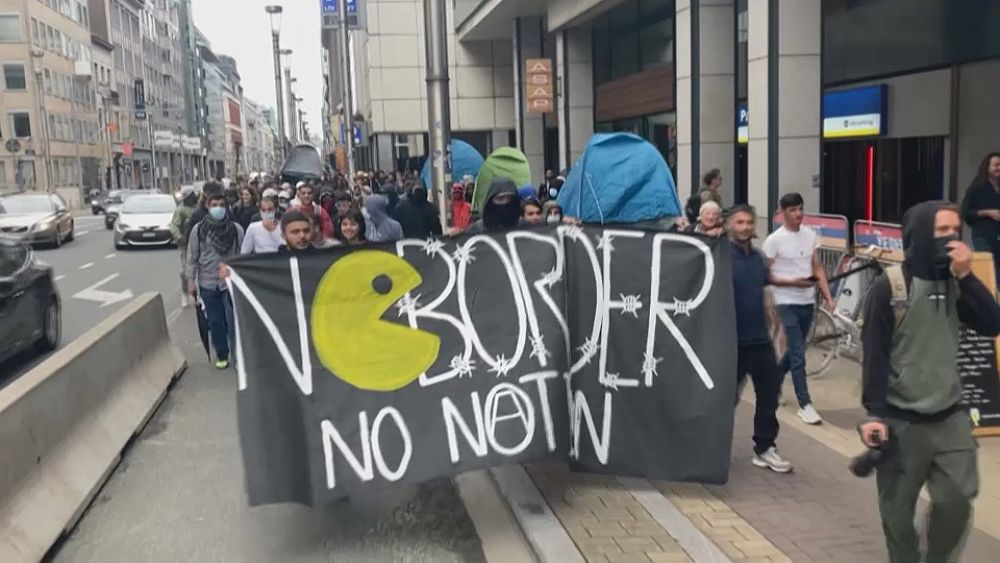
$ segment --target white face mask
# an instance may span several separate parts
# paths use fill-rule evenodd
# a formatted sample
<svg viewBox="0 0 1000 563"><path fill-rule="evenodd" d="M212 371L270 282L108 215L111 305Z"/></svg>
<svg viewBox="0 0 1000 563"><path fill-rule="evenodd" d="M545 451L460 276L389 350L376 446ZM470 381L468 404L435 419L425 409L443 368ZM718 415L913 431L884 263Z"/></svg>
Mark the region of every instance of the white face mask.
<svg viewBox="0 0 1000 563"><path fill-rule="evenodd" d="M557 214L553 215L549 215L546 220L548 224L557 224L561 222L561 216Z"/></svg>

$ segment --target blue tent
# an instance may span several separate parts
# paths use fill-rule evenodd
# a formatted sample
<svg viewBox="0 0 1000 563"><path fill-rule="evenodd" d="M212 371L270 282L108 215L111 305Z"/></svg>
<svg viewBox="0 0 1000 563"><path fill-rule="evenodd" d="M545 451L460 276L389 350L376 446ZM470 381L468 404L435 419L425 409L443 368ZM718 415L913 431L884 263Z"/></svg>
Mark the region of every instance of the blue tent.
<svg viewBox="0 0 1000 563"><path fill-rule="evenodd" d="M630 223L653 220L668 216L678 217L683 214L672 174L658 150L645 140L632 134L614 133L610 134L595 134L590 140L582 156L573 166L558 196L557 200L565 215L577 218L586 223Z"/></svg>
<svg viewBox="0 0 1000 563"><path fill-rule="evenodd" d="M479 154L477 150L466 142L456 139L451 140L452 162L452 177L455 182L460 182L465 175L476 178L484 162L483 156ZM431 186L431 178L430 159L427 158L422 169L420 178L424 186Z"/></svg>

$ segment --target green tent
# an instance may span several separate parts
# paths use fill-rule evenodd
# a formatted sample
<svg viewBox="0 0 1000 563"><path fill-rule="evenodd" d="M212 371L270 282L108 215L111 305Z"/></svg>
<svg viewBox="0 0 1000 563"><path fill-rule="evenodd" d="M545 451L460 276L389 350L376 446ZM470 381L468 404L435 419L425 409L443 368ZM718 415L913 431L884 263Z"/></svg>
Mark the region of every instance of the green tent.
<svg viewBox="0 0 1000 563"><path fill-rule="evenodd" d="M488 156L481 168L477 177L475 186L472 206L474 212L481 212L490 186L494 179L501 178L507 178L513 181L517 187L532 184L529 165L525 156L520 150L510 147L501 147Z"/></svg>

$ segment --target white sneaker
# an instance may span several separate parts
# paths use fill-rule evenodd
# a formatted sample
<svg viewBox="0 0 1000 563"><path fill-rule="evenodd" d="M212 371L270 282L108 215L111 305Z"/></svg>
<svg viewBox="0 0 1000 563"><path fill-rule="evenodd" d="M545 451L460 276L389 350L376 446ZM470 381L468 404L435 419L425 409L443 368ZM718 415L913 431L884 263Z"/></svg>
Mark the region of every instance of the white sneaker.
<svg viewBox="0 0 1000 563"><path fill-rule="evenodd" d="M804 422L811 425L817 425L822 423L822 419L811 403L799 409L797 413L800 419Z"/></svg>
<svg viewBox="0 0 1000 563"><path fill-rule="evenodd" d="M765 452L761 454L755 454L752 460L752 464L758 467L767 468L778 473L786 473L791 472L793 468L792 464L779 456L775 448L771 447Z"/></svg>

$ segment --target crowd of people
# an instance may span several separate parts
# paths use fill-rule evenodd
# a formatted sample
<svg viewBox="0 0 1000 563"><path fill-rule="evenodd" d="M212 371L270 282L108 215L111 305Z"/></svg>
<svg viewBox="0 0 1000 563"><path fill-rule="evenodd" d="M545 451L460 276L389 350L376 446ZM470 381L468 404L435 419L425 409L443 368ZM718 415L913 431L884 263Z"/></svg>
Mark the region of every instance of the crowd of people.
<svg viewBox="0 0 1000 563"><path fill-rule="evenodd" d="M981 186L971 191L962 209L946 202L926 202L910 209L903 218L905 261L896 281L884 275L876 281L865 304L863 404L869 416L858 428L864 445L892 452L878 472L879 505L892 561L918 561L920 546L913 525L916 498L925 483L932 496L932 517L926 547L927 561L942 561L960 548L978 485L975 445L961 401L961 379L956 366L960 322L984 336L1000 335L1000 308L991 292L971 273L972 251L960 240L963 216L972 224L976 248L1000 249L995 223L1000 223L1000 154L992 154L984 161ZM186 189L171 228L181 251L185 294L200 300L206 314L219 369L228 369L233 330L232 303L226 289L227 261L238 255L313 252L326 248L564 223L575 224L556 201L565 179L549 171L540 187L522 186L502 177L490 183L481 214L472 213L474 182L469 176L452 185L445 222L416 176L380 173L360 174L350 183L343 176L316 183L280 184L240 183L230 191L213 181L205 185L202 194ZM682 217L657 217L640 225L729 239L737 339L737 380L740 391L748 378L754 384L753 465L779 473L792 472L792 463L777 453L778 410L783 381L790 372L801 421L819 425L823 420L812 404L806 376L806 346L817 301L832 311L835 307L825 270L818 257L817 233L803 226L803 196L793 192L779 198L782 226L768 236L759 250L755 246L757 210L744 204L725 208L720 194L721 174L716 169L705 174L703 187L689 199Z"/></svg>

